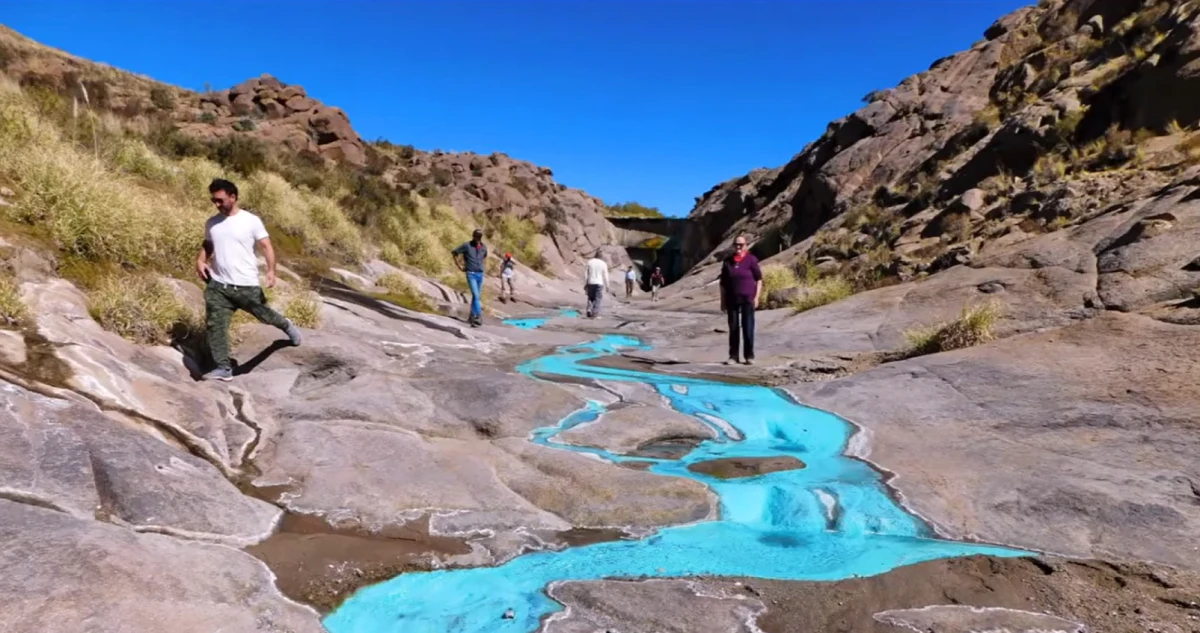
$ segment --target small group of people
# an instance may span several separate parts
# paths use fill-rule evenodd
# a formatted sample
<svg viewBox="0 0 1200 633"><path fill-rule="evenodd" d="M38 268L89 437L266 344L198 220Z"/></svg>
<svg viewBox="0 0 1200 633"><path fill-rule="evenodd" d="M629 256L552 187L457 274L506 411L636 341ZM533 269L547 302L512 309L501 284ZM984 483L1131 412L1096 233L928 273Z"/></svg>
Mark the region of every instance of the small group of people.
<svg viewBox="0 0 1200 633"><path fill-rule="evenodd" d="M659 289L664 285L665 279L660 267L655 266L650 276L651 296L652 301L657 301ZM625 283L626 299L632 298L637 279L637 274L634 266L630 266L627 270L625 278Z"/></svg>
<svg viewBox="0 0 1200 633"><path fill-rule="evenodd" d="M284 332L292 345L301 345L301 333L294 323L269 307L258 274L256 248L261 251L266 261L266 288L276 285L276 259L267 230L259 217L239 207L237 185L225 179L214 179L209 186L210 201L218 212L206 221L203 245L196 259L196 274L205 285L206 331L209 351L215 367L201 379L227 381L233 377L228 338L229 321L237 310L244 310L262 323L274 326ZM723 260L719 280L721 310L726 313L729 337L728 364L754 362L755 312L760 302L762 290L762 274L758 259L748 249L746 236L735 237L733 252ZM481 293L488 250L481 229L474 229L471 240L452 250L454 262L464 272L471 295L469 323L476 327L482 325ZM586 317L599 317L603 297L609 281L608 267L597 250L584 265L584 287L587 297ZM500 299L515 300L514 276L515 263L510 253L505 253L500 266ZM656 301L665 280L660 267L655 267L650 278L652 301ZM626 270L626 298L631 297L637 279L635 267Z"/></svg>
<svg viewBox="0 0 1200 633"><path fill-rule="evenodd" d="M468 320L469 324L475 327L482 326L482 310L481 295L484 278L485 262L488 255L488 248L483 242L483 229L476 228L473 232L471 240L462 244L451 251L455 263L466 275L468 287L472 297ZM500 268L500 301L515 301L515 262L510 253L504 253Z"/></svg>

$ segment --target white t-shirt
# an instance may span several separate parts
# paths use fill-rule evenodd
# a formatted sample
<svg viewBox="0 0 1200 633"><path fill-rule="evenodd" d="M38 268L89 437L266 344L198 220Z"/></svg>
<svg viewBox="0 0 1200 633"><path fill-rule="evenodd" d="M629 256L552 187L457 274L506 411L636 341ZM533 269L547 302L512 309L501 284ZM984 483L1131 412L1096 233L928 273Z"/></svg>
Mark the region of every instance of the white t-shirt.
<svg viewBox="0 0 1200 633"><path fill-rule="evenodd" d="M625 277L627 281L634 281L636 277L634 271L632 270L628 270Z"/></svg>
<svg viewBox="0 0 1200 633"><path fill-rule="evenodd" d="M212 256L209 263L213 280L223 283L241 286L259 286L259 279L255 243L268 236L265 226L259 217L244 209L240 209L228 217L219 213L208 220L205 226L205 241L212 243Z"/></svg>
<svg viewBox="0 0 1200 633"><path fill-rule="evenodd" d="M585 285L598 285L607 286L608 280L608 268L606 264L603 260L597 258L593 258L587 261L585 271Z"/></svg>

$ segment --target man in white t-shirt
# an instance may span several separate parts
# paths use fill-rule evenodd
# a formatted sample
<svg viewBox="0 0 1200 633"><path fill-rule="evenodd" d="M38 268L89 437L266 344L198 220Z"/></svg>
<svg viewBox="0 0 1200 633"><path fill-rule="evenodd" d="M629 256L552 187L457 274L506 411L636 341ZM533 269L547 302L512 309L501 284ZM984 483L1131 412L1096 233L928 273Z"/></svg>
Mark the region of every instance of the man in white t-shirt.
<svg viewBox="0 0 1200 633"><path fill-rule="evenodd" d="M233 376L227 335L231 316L239 309L248 312L262 323L272 325L284 331L293 345L301 344L301 333L293 323L269 307L259 280L255 246L261 248L267 263L266 286L273 287L276 281L275 256L264 224L256 215L238 207L238 191L236 185L226 180L216 179L209 186L211 201L219 212L206 222L203 246L197 258L196 267L198 276L206 283L205 296L207 340L215 367L201 379L229 381Z"/></svg>
<svg viewBox="0 0 1200 633"><path fill-rule="evenodd" d="M587 295L587 305L586 314L587 318L593 318L599 315L603 295L608 283L608 266L599 256L598 250L585 264L585 291Z"/></svg>

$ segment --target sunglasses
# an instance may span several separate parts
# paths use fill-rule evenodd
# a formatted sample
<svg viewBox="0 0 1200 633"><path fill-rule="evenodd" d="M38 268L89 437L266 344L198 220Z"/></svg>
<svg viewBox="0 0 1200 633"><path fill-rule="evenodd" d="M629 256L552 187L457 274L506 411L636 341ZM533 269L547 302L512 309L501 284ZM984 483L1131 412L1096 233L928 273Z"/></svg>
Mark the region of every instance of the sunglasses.
<svg viewBox="0 0 1200 633"><path fill-rule="evenodd" d="M741 248L745 248L746 247L746 243L735 243L735 247Z"/></svg>

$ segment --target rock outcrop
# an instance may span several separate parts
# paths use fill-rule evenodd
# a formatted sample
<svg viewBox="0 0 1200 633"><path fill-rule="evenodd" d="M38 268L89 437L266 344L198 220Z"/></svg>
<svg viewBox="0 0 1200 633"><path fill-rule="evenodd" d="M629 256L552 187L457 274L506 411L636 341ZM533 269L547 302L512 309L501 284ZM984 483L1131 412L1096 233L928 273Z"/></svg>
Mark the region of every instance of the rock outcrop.
<svg viewBox="0 0 1200 633"><path fill-rule="evenodd" d="M304 88L265 74L226 89L196 93L91 62L39 44L0 25L0 72L26 86L53 91L64 97L67 111L72 97L98 111L111 112L131 130L145 130L202 143L235 142L284 157L281 162L345 170L371 182L372 187L415 191L448 203L464 218L487 217L495 223L506 217L529 221L535 229L535 250L542 258L538 268L575 280L582 272L582 262L598 251L613 268L630 264L615 230L604 217L605 203L585 192L556 182L550 169L498 153L487 155L422 150L383 141L369 142L358 136L346 111L314 99Z"/></svg>
<svg viewBox="0 0 1200 633"><path fill-rule="evenodd" d="M228 89L188 96L176 117L183 131L199 136L212 135L222 136L243 133L296 153L306 153L357 166L364 166L367 161L364 143L352 127L346 113L339 108L327 106L309 97L302 86L285 84L272 76L265 74Z"/></svg>
<svg viewBox="0 0 1200 633"><path fill-rule="evenodd" d="M927 70L867 96L864 108L829 124L826 132L782 167L758 170L716 186L701 197L689 217L702 226L706 242L691 252L706 254L681 288L693 291L712 276L711 262L726 250L735 232L747 232L758 255L783 264L799 263L853 279L862 289L923 276L951 266L979 264L979 252L1046 240L1065 230L1101 230L1093 221L1154 202L1162 188L1190 182L1198 137L1191 131L1200 114L1192 101L1193 72L1189 64L1200 27L1196 6L1165 1L1055 0L1019 10L997 21L971 49L936 61ZM1101 290L1095 304L1122 310L1147 302L1183 297L1200 279L1178 271L1196 253L1182 244L1191 237L1188 220L1169 216L1168 204L1159 201L1152 228L1123 227L1127 234L1099 247L1100 271L1122 290Z"/></svg>

